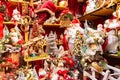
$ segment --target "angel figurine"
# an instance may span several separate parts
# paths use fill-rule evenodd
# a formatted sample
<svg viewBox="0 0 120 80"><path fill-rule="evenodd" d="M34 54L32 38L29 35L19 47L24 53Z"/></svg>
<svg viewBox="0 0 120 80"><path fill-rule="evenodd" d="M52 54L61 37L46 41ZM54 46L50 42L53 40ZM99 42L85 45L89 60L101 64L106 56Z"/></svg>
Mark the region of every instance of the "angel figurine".
<svg viewBox="0 0 120 80"><path fill-rule="evenodd" d="M10 34L10 40L11 40L13 44L22 44L24 42L21 34L19 31L18 27L16 25L15 28L11 28L10 31L9 36Z"/></svg>

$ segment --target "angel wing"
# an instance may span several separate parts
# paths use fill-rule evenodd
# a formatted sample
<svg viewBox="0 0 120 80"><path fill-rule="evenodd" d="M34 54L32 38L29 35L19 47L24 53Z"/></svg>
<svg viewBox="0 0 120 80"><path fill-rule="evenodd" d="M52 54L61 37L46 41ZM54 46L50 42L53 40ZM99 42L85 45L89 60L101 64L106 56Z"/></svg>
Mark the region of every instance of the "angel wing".
<svg viewBox="0 0 120 80"><path fill-rule="evenodd" d="M6 25L5 26L3 30L4 35L3 38L4 39L9 35L9 31Z"/></svg>
<svg viewBox="0 0 120 80"><path fill-rule="evenodd" d="M22 38L21 30L19 29L17 24L16 23L15 27L14 27L20 38Z"/></svg>

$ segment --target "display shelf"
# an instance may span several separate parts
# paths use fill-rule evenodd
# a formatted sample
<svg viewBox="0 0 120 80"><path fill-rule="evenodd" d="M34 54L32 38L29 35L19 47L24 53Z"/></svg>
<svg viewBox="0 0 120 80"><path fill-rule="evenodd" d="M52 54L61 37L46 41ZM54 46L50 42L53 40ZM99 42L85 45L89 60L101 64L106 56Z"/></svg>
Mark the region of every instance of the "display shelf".
<svg viewBox="0 0 120 80"><path fill-rule="evenodd" d="M113 65L111 66L119 65L120 67L120 56L117 55L119 54L112 54L106 53L102 55L104 56L103 57L107 60L108 64Z"/></svg>
<svg viewBox="0 0 120 80"><path fill-rule="evenodd" d="M97 9L94 11L84 15L78 19L81 21L85 21L86 19L90 21L94 21L93 20L101 18L106 18L104 17L111 15L115 10L116 9L112 8L108 7L110 8L104 7Z"/></svg>
<svg viewBox="0 0 120 80"><path fill-rule="evenodd" d="M106 56L114 58L119 58L120 60L120 56L116 55L118 54L106 54Z"/></svg>
<svg viewBox="0 0 120 80"><path fill-rule="evenodd" d="M62 25L60 24L56 24L46 23L42 26L47 27L60 27Z"/></svg>
<svg viewBox="0 0 120 80"><path fill-rule="evenodd" d="M38 56L32 57L26 57L23 59L27 62L35 61L40 60L47 59L51 57L46 53L44 53Z"/></svg>
<svg viewBox="0 0 120 80"><path fill-rule="evenodd" d="M9 0L7 1L12 3L12 5L19 5L15 3L25 3L29 4L29 2L21 0Z"/></svg>
<svg viewBox="0 0 120 80"><path fill-rule="evenodd" d="M11 21L5 22L4 20L3 24L15 24L15 22ZM17 22L17 24L23 24L21 22Z"/></svg>

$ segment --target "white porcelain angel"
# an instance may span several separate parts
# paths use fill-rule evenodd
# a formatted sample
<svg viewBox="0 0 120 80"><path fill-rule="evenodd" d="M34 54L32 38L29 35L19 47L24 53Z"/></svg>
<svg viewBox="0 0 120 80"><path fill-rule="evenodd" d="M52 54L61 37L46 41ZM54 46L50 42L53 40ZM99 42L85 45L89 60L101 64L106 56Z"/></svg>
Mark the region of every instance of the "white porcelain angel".
<svg viewBox="0 0 120 80"><path fill-rule="evenodd" d="M15 44L23 40L23 38L18 27L17 26L16 24L15 28L11 28L10 31L9 36L10 34L10 40L13 41L11 42Z"/></svg>

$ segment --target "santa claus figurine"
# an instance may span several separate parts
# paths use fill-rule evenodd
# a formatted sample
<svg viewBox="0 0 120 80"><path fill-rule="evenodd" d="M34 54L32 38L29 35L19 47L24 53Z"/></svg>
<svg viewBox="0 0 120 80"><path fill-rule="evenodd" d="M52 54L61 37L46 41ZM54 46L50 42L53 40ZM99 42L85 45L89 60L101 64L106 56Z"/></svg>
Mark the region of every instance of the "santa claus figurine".
<svg viewBox="0 0 120 80"><path fill-rule="evenodd" d="M120 26L120 22L117 18L116 14L113 12L113 19L107 19L104 24L104 26L107 32L107 37L108 35L106 42L107 43L106 47L106 51L110 53L117 53L118 51L118 41L117 30Z"/></svg>
<svg viewBox="0 0 120 80"><path fill-rule="evenodd" d="M79 20L75 18L75 19L72 20L70 27L66 30L65 29L65 34L68 39L68 44L70 52L72 53L73 48L74 44L75 37L76 35L76 31L79 30L82 35L84 32L83 28L80 26L80 24Z"/></svg>
<svg viewBox="0 0 120 80"><path fill-rule="evenodd" d="M43 5L42 3L42 5L40 4L37 5L41 5L41 8L40 6L38 10L35 10L35 12L38 16L38 21L40 25L41 23L41 25L49 18L51 17L49 16L54 16L55 14L54 13L56 12L57 8L55 4L50 0L42 0Z"/></svg>

